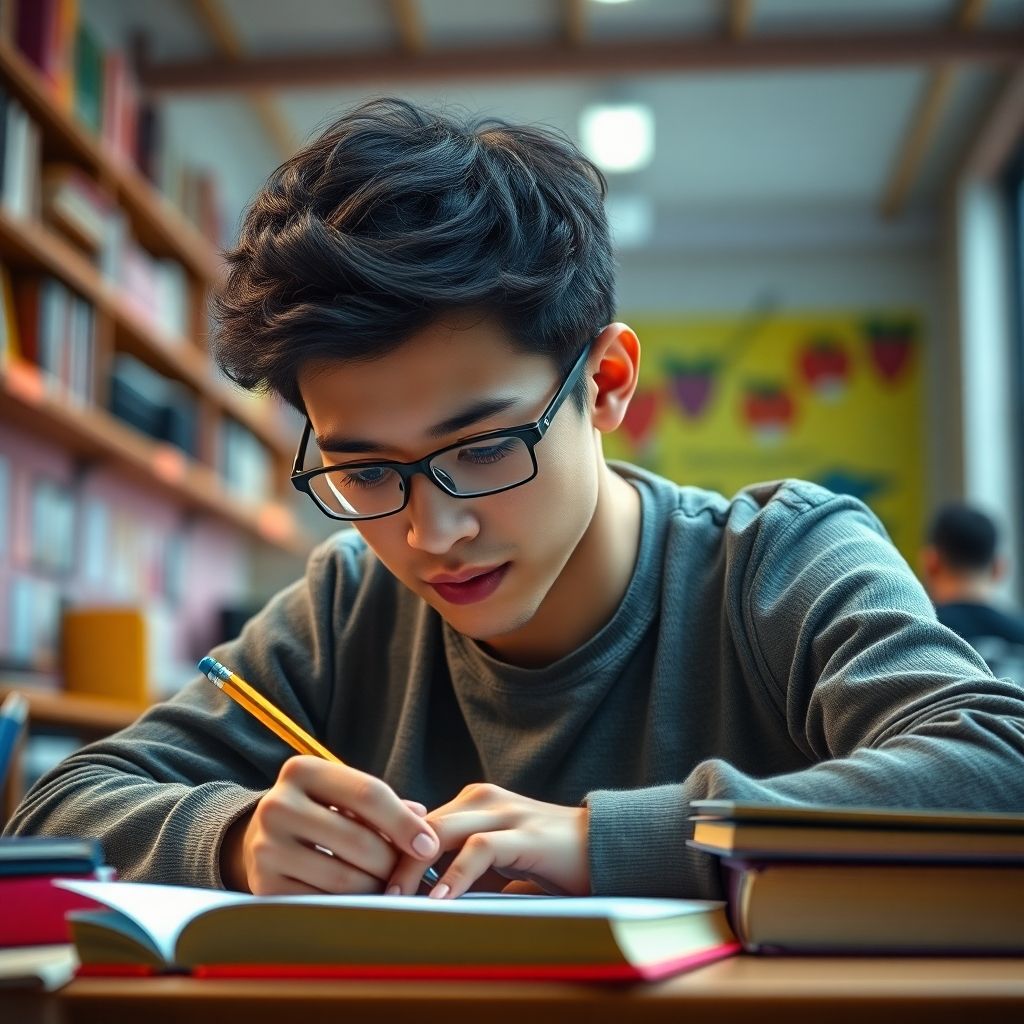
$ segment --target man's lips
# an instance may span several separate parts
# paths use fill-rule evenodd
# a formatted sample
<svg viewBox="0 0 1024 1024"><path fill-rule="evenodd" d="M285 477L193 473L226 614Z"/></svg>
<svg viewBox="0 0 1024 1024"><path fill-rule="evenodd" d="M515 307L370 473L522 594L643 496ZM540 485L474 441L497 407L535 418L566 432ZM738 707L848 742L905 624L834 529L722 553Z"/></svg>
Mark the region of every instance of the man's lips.
<svg viewBox="0 0 1024 1024"><path fill-rule="evenodd" d="M428 581L440 597L449 604L460 605L472 604L488 598L501 584L511 564L507 562L489 569L464 570L454 574L439 574Z"/></svg>
<svg viewBox="0 0 1024 1024"><path fill-rule="evenodd" d="M467 582L476 577L492 572L501 567L504 562L487 567L463 569L456 573L443 573L435 575L427 580L430 585L445 584L459 584Z"/></svg>

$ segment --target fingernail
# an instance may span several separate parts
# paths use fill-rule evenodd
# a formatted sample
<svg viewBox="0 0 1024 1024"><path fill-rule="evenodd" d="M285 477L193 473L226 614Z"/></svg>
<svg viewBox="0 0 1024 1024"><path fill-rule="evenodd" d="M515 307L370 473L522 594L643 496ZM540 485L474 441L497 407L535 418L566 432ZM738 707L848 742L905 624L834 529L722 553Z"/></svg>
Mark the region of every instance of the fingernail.
<svg viewBox="0 0 1024 1024"><path fill-rule="evenodd" d="M429 898L436 899L444 899L450 891L450 886L446 883L440 883L428 894Z"/></svg>
<svg viewBox="0 0 1024 1024"><path fill-rule="evenodd" d="M386 895L391 896L401 895L401 889L397 884L393 884L387 888Z"/></svg>
<svg viewBox="0 0 1024 1024"><path fill-rule="evenodd" d="M426 806L418 802L410 801L408 805L413 811L421 816L425 816L427 812Z"/></svg>
<svg viewBox="0 0 1024 1024"><path fill-rule="evenodd" d="M428 856L434 853L437 848L437 840L433 837L426 833L419 833L412 842L412 847L415 852L423 856Z"/></svg>

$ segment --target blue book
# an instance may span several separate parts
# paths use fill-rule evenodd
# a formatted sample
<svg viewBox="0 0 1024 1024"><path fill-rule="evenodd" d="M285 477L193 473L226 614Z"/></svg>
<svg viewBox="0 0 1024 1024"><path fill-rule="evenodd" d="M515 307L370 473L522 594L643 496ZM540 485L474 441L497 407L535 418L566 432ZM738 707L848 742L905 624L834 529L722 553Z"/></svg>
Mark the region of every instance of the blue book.
<svg viewBox="0 0 1024 1024"><path fill-rule="evenodd" d="M94 876L103 863L102 847L97 840L54 837L19 836L0 838L0 880L21 876L78 875Z"/></svg>
<svg viewBox="0 0 1024 1024"><path fill-rule="evenodd" d="M11 692L0 706L0 787L2 787L9 771L17 743L27 717L28 703L20 693Z"/></svg>

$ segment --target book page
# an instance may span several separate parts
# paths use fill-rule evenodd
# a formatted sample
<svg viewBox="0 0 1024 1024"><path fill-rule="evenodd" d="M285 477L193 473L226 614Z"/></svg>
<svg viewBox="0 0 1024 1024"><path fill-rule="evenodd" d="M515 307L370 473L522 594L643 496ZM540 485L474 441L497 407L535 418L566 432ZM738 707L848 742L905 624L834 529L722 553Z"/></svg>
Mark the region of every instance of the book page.
<svg viewBox="0 0 1024 1024"><path fill-rule="evenodd" d="M182 929L191 919L215 907L257 899L251 895L208 889L141 883L84 881L62 879L54 884L100 902L132 919L149 934L160 953L169 963L173 963L175 944Z"/></svg>

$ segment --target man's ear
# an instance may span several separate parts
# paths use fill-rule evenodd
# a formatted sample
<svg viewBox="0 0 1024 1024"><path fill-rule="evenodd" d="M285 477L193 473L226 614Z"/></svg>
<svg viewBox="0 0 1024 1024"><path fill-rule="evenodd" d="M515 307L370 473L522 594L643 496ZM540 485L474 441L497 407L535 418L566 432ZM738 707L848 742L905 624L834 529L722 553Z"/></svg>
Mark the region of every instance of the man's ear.
<svg viewBox="0 0 1024 1024"><path fill-rule="evenodd" d="M621 423L637 386L640 357L640 343L634 331L623 323L613 323L604 328L595 340L590 360L598 390L592 413L592 423L599 430L608 433L615 430Z"/></svg>
<svg viewBox="0 0 1024 1024"><path fill-rule="evenodd" d="M942 559L935 547L931 545L927 545L921 550L920 561L925 586L929 589L942 568Z"/></svg>
<svg viewBox="0 0 1024 1024"><path fill-rule="evenodd" d="M991 577L992 581L997 583L1002 581L1006 575L1008 570L1008 563L1006 558L1002 556L996 556L991 567Z"/></svg>

